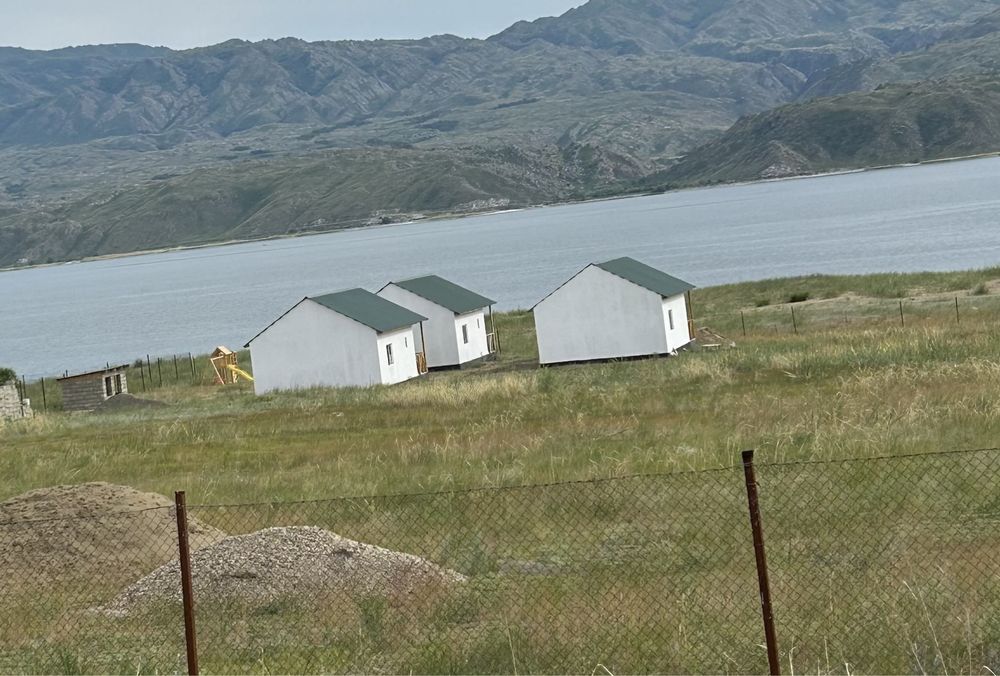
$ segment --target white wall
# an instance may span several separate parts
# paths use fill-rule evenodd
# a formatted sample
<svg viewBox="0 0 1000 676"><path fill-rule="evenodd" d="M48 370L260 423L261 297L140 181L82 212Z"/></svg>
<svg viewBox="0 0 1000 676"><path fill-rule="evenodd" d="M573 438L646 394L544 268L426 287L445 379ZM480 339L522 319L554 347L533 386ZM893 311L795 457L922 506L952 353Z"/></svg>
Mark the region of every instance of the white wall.
<svg viewBox="0 0 1000 676"><path fill-rule="evenodd" d="M540 362L546 364L660 354L668 352L661 296L596 267L591 265L536 306L534 311Z"/></svg>
<svg viewBox="0 0 1000 676"><path fill-rule="evenodd" d="M379 334L377 342L379 366L382 384L394 384L417 377L419 373L416 361L416 341L413 334L419 330L419 324L415 327L408 327L391 332ZM388 364L387 345L392 345L393 364Z"/></svg>
<svg viewBox="0 0 1000 676"><path fill-rule="evenodd" d="M377 333L372 329L340 315L310 300L305 300L250 343L255 393L262 394L276 390L300 389L318 386L368 386L382 382L377 349Z"/></svg>
<svg viewBox="0 0 1000 676"><path fill-rule="evenodd" d="M427 346L426 352L428 367L433 368L456 366L488 355L486 316L484 310L478 310L458 316L450 310L393 284L388 284L378 295L428 318L423 324L423 331ZM462 339L462 324L468 325L469 343L465 344ZM421 351L418 325L414 330L418 337L418 351Z"/></svg>
<svg viewBox="0 0 1000 676"><path fill-rule="evenodd" d="M687 313L686 296L678 295L663 300L663 319L667 342L668 350L675 351L691 342ZM670 329L669 314L671 310L673 314L674 328Z"/></svg>
<svg viewBox="0 0 1000 676"><path fill-rule="evenodd" d="M417 340L417 350L426 352L428 367L432 368L455 365L459 363L458 347L455 340L455 316L452 311L393 284L389 284L377 295L428 318L423 324L423 335L428 345L424 351L420 335L420 324L413 329Z"/></svg>
<svg viewBox="0 0 1000 676"><path fill-rule="evenodd" d="M486 322L486 313L482 309L468 313L454 316L453 329L458 351L458 363L463 364L489 355ZM463 343L462 325L468 326L468 344Z"/></svg>

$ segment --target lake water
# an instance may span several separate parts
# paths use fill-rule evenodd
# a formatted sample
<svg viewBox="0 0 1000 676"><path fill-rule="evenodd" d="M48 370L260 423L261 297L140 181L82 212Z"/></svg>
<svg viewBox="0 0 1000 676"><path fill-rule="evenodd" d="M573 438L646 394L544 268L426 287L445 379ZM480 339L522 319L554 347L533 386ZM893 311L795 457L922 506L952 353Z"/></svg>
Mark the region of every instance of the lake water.
<svg viewBox="0 0 1000 676"><path fill-rule="evenodd" d="M796 274L966 269L1000 263L1000 157L968 161L803 179L683 191L664 195L544 208L450 220L354 230L315 236L139 256L0 273L0 363L30 377L83 370L142 356L208 352L217 345L240 346L302 297L357 286L376 290L388 281L433 272L498 300L497 309L527 308L588 263L628 254L700 286Z"/></svg>

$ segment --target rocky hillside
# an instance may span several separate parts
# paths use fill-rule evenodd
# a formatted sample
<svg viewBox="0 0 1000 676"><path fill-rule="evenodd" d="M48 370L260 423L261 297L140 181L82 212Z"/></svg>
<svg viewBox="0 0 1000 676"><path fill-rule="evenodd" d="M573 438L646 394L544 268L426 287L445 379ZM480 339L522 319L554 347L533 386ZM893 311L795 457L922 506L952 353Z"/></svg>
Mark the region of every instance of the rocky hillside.
<svg viewBox="0 0 1000 676"><path fill-rule="evenodd" d="M245 161L230 167L201 169L178 176L154 177L123 189L28 210L0 213L0 266L17 264L20 259L47 262L155 248L331 230L417 219L439 214L459 214L492 209L516 207L583 197L582 191L621 191L647 173L650 167L590 146L570 144L526 150L520 147L429 149L375 149L328 151L297 159Z"/></svg>
<svg viewBox="0 0 1000 676"><path fill-rule="evenodd" d="M443 35L420 40L355 42L235 41L183 52L137 45L98 46L39 52L0 47L0 264L31 263L176 244L328 228L382 218L381 214L463 210L469 205L547 201L627 189L635 177L661 174L693 148L715 140L740 119L727 138L738 136L763 112L795 101L875 87L880 83L977 74L994 71L1000 51L1000 0L592 0L560 17L521 22L485 41ZM787 164L792 172L823 164L806 153L772 147L772 160L746 164L766 170ZM693 155L672 176L702 176ZM708 173L721 176L746 174L720 165ZM869 161L861 146L853 160L835 152L845 162Z"/></svg>
<svg viewBox="0 0 1000 676"><path fill-rule="evenodd" d="M707 100L700 105L709 110L721 107L728 114L747 112L792 98L821 71L841 64L885 57L929 45L999 7L997 0L594 0L560 17L520 23L486 41L439 36L422 40L308 43L292 39L251 43L236 40L206 48L178 51L132 45L105 46L40 52L0 48L0 145L76 143L109 136L156 135L161 145L230 134L272 124L367 126L376 120L407 119L412 141L469 132L499 131L524 117L503 112L526 106L548 108L552 97L576 99L622 94L650 94L663 104L680 95Z"/></svg>
<svg viewBox="0 0 1000 676"><path fill-rule="evenodd" d="M914 162L988 152L1000 151L1000 74L881 86L875 91L820 99L784 107L742 119L720 138L696 149L670 170L658 175L651 183L672 186L764 179L868 166Z"/></svg>

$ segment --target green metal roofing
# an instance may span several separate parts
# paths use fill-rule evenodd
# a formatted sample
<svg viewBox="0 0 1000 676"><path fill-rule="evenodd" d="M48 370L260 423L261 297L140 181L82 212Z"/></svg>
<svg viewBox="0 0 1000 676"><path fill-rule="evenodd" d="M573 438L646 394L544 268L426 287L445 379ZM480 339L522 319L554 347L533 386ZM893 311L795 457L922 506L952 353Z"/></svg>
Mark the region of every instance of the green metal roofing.
<svg viewBox="0 0 1000 676"><path fill-rule="evenodd" d="M427 318L380 297L364 289L357 288L310 298L309 299L373 329L378 332L385 332L413 325L426 320Z"/></svg>
<svg viewBox="0 0 1000 676"><path fill-rule="evenodd" d="M392 282L397 286L436 304L446 308L457 314L462 314L494 305L496 301L483 296L435 275L429 275L402 281Z"/></svg>
<svg viewBox="0 0 1000 676"><path fill-rule="evenodd" d="M696 287L682 280L678 279L629 257L623 257L602 263L594 264L599 268L656 293L666 298L682 294Z"/></svg>

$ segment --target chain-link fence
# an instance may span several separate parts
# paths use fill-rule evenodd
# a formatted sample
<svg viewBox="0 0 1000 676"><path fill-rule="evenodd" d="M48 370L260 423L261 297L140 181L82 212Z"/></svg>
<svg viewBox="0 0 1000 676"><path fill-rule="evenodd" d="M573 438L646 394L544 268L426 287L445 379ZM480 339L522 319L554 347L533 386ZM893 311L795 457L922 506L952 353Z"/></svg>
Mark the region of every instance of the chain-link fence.
<svg viewBox="0 0 1000 676"><path fill-rule="evenodd" d="M768 663L743 468L526 487L292 503L187 507L198 660L203 672L582 673L689 672L766 672ZM1000 668L1000 453L992 450L878 459L756 467L781 662L787 672L982 672ZM176 511L171 506L93 517L100 505L80 504L79 514L0 524L0 670L7 672L175 672L187 669Z"/></svg>

